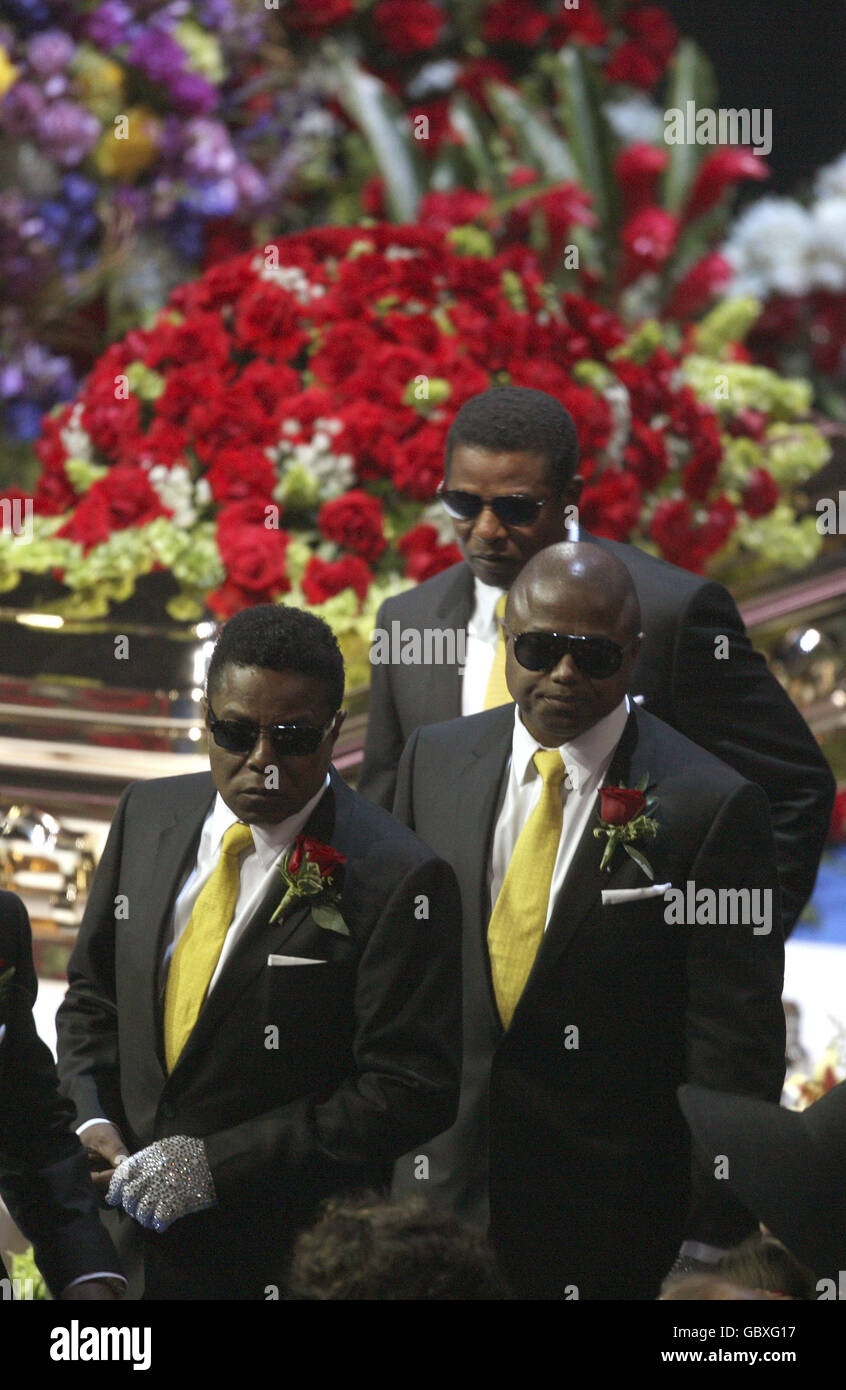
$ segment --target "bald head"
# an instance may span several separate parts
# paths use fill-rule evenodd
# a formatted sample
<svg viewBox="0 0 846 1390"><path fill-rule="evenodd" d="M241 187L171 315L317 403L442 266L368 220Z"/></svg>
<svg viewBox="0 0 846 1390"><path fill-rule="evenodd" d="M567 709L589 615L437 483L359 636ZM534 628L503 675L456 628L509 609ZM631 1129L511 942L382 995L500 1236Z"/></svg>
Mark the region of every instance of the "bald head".
<svg viewBox="0 0 846 1390"><path fill-rule="evenodd" d="M506 620L523 623L530 619L534 608L555 604L562 593L573 596L573 601L582 605L586 619L616 626L621 642L631 641L640 631L640 605L629 571L613 554L590 542L562 542L540 551L524 567L510 589L506 609Z"/></svg>
<svg viewBox="0 0 846 1390"><path fill-rule="evenodd" d="M521 720L542 747L559 747L574 740L622 705L640 645L640 606L628 569L609 552L590 542L561 542L544 549L527 562L509 591L505 615L507 685L520 710Z"/></svg>

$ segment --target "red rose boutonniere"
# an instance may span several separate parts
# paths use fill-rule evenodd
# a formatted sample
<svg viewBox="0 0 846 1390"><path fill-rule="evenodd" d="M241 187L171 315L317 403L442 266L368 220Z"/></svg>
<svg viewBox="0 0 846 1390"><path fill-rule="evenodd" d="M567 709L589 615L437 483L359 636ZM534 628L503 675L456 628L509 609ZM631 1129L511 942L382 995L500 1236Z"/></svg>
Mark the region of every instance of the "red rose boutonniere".
<svg viewBox="0 0 846 1390"><path fill-rule="evenodd" d="M316 839L300 834L285 855L278 869L286 885L286 892L270 919L271 923L282 919L287 911L301 898L319 899L311 908L311 915L318 926L349 936L350 932L337 908L339 889L335 883L335 869L347 860L344 854Z"/></svg>
<svg viewBox="0 0 846 1390"><path fill-rule="evenodd" d="M599 790L600 804L597 815L599 824L593 831L595 837L608 837L599 868L610 871L610 861L617 846L621 844L625 851L643 870L650 880L654 880L653 870L643 853L633 845L639 839L653 839L658 829L658 823L648 815L658 804L657 798L645 796L645 790L649 783L648 772L641 779L636 788L618 787L604 787Z"/></svg>

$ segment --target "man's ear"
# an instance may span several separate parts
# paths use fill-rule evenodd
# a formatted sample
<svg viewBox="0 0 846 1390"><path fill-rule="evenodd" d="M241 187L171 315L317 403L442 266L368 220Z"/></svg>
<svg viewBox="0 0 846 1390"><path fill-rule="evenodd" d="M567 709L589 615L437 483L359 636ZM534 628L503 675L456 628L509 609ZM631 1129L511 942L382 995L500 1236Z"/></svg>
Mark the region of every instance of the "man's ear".
<svg viewBox="0 0 846 1390"><path fill-rule="evenodd" d="M347 716L348 712L345 708L341 708L335 716L336 722L331 741L333 747L340 733Z"/></svg>

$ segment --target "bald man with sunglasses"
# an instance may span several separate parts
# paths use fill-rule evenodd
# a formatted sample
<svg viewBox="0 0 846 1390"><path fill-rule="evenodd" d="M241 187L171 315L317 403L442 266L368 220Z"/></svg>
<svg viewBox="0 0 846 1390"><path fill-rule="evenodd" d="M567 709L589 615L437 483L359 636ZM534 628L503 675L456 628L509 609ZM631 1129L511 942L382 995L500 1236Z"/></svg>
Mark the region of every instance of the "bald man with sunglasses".
<svg viewBox="0 0 846 1390"><path fill-rule="evenodd" d="M578 504L581 491L576 433L572 418L560 402L545 393L522 387L497 387L472 398L459 410L447 439L444 482L438 492L464 560L383 604L375 623L378 632L446 631L456 634L451 644L421 643L421 652L454 651L456 660L406 665L407 648L394 644L403 660L379 661L380 647L374 643L366 742L358 789L369 799L390 809L402 750L416 727L471 714L511 700L504 683L504 650L500 622L506 594L527 561L544 548L568 539L581 539L617 557L629 570L640 602L645 633L632 674L631 691L637 702L760 786L768 797L776 842L785 935L792 929L811 893L828 830L835 789L832 773L806 724L747 636L733 599L723 586L657 559L637 547L593 536L578 528Z"/></svg>
<svg viewBox="0 0 846 1390"><path fill-rule="evenodd" d="M626 697L643 637L638 600L628 571L615 557L588 543L561 543L529 560L511 589L504 618L507 685L515 703L415 731L401 759L394 813L455 867L463 906L464 1048L460 1114L451 1129L401 1159L395 1173L395 1193L424 1192L434 1204L486 1228L515 1294L532 1299L654 1299L670 1269L704 1266L754 1229L754 1220L691 1157L689 1137L675 1097L680 1081L776 1101L784 1075L783 946L774 846L766 798L760 789Z"/></svg>
<svg viewBox="0 0 846 1390"><path fill-rule="evenodd" d="M131 1278L130 1297L257 1300L281 1296L292 1240L315 1219L321 1199L352 1189L384 1185L399 1154L450 1124L456 1112L460 1047L460 905L453 871L395 819L352 792L330 763L343 719L344 667L335 636L321 619L294 608L263 604L235 615L223 628L210 660L205 701L210 771L130 785L116 812L69 966L70 987L57 1017L59 1073L109 1212L107 1217Z"/></svg>

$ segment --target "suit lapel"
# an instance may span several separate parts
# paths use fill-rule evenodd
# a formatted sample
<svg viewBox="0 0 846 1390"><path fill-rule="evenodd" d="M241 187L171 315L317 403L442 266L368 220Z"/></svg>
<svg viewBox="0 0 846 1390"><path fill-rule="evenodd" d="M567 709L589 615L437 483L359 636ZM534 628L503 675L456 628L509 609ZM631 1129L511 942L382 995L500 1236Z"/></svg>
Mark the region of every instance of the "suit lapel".
<svg viewBox="0 0 846 1390"><path fill-rule="evenodd" d="M469 885L473 896L465 906L466 916L464 927L464 968L466 978L484 982L484 995L492 1020L501 1029L492 983L487 942L487 926L490 915L488 868L491 843L506 789L514 718L513 706L504 706L491 712L492 717L488 730L470 752L469 759L460 776L462 804L473 808L475 832L467 835L465 823L456 826L454 863L459 879Z"/></svg>
<svg viewBox="0 0 846 1390"><path fill-rule="evenodd" d="M463 668L456 663L439 666L433 663L415 671L415 679L420 679L422 706L426 714L425 723L447 721L461 714L461 687ZM445 590L435 612L439 624L457 631L466 631L473 605L473 578L471 569L466 563L455 567L455 576Z"/></svg>
<svg viewBox="0 0 846 1390"><path fill-rule="evenodd" d="M270 919L283 897L286 888L280 874L274 873L266 893L236 942L215 986L202 1005L197 1020L174 1070L174 1074L198 1048L202 1049L217 1028L225 1021L234 1000L266 965L267 956L278 952L309 915L310 901L305 899L285 915L284 919L271 924ZM333 770L331 782L300 833L342 849L336 830L336 806L336 788L338 776Z"/></svg>

